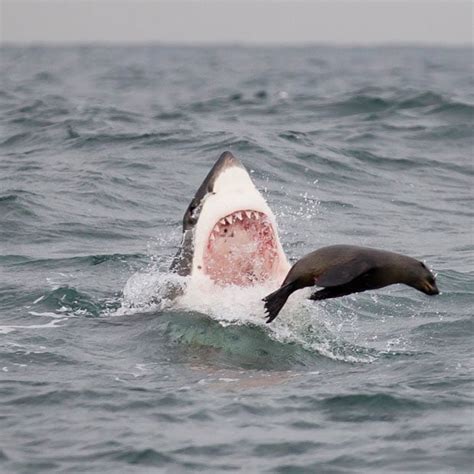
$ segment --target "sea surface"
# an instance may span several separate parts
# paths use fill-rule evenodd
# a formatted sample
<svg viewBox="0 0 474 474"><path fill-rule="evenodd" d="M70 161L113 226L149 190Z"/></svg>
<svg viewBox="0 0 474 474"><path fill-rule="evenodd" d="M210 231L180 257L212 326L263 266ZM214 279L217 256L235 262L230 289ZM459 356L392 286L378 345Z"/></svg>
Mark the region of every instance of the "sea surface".
<svg viewBox="0 0 474 474"><path fill-rule="evenodd" d="M323 46L284 48L125 46L1 47L0 120L0 471L7 473L223 473L379 473L384 472L469 473L473 466L473 336L474 252L473 133L474 91L472 52L469 48L406 47L342 48ZM338 243L365 245L405 253L423 260L437 275L441 295L432 298L402 285L319 303L295 295L272 325L263 323L262 288L216 290L185 301L163 298L163 288L178 278L167 271L180 242L182 216L199 184L220 154L229 149L246 167L278 218L281 241L291 262L318 247Z"/></svg>

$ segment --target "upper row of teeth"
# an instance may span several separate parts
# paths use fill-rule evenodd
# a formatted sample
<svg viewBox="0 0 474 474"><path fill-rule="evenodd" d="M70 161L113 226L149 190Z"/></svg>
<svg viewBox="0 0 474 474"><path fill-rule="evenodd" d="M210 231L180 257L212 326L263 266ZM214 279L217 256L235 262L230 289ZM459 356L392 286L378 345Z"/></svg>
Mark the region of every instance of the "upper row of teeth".
<svg viewBox="0 0 474 474"><path fill-rule="evenodd" d="M242 221L245 215L248 219L252 219L259 220L261 216L259 212L251 211L240 211L225 217L219 220L219 222L215 225L211 235L211 240L214 240L214 235L212 233L219 232L220 228L219 226L224 226L228 224L232 224L237 221Z"/></svg>
<svg viewBox="0 0 474 474"><path fill-rule="evenodd" d="M244 217L244 214L248 219L252 219L259 220L260 218L260 213L252 211L240 211L225 217L221 219L220 220L218 224L222 225L231 224L237 220L242 221Z"/></svg>

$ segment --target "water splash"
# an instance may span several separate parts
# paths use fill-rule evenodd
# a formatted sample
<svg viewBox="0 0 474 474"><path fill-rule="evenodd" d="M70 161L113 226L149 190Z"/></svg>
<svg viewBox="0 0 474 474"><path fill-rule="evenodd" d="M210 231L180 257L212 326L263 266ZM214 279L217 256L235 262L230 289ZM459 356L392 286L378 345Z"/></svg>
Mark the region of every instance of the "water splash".
<svg viewBox="0 0 474 474"><path fill-rule="evenodd" d="M127 282L123 290L123 295L120 307L113 313L118 316L140 312L147 312L160 311L172 307L175 299L179 295L183 293L186 285L187 279L176 274L160 272L154 265L152 265L144 271L140 271L131 276Z"/></svg>
<svg viewBox="0 0 474 474"><path fill-rule="evenodd" d="M376 357L376 352L344 341L334 326L324 321L330 319L325 308L314 304L306 300L310 290L300 292L293 294L277 319L270 325L266 324L262 298L275 289L275 282L249 287L230 286L220 287L206 277L201 275L192 278L185 278L169 273L164 273L150 268L143 272L138 272L129 279L123 291L123 300L119 309L112 314L117 316L145 312L171 312L181 316L174 319L172 331L174 340L197 341L196 335L200 330L206 332L206 338L198 338L202 344L213 346L223 337L217 328L209 330L209 324L202 319L192 316L197 313L208 317L222 328L234 329L241 327L243 332L239 336L246 337L248 328L252 328L262 336L268 337L273 341L286 345L296 345L300 349L334 360L353 363L362 362L372 362ZM190 316L183 319L182 314ZM190 330L190 320L193 324Z"/></svg>

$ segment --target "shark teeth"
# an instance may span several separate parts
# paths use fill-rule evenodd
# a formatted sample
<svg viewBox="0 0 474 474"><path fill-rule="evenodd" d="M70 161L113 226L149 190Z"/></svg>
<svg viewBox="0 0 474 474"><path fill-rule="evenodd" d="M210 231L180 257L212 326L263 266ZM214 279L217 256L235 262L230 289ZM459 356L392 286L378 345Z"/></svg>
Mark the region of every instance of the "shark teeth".
<svg viewBox="0 0 474 474"><path fill-rule="evenodd" d="M268 226L265 214L259 211L249 210L241 210L243 211L238 211L222 218L216 223L211 233L210 237L210 241L214 241L220 235L221 231L227 232L227 226L237 225L237 223L242 222L246 220L253 221L260 221L260 225L263 225L263 230Z"/></svg>

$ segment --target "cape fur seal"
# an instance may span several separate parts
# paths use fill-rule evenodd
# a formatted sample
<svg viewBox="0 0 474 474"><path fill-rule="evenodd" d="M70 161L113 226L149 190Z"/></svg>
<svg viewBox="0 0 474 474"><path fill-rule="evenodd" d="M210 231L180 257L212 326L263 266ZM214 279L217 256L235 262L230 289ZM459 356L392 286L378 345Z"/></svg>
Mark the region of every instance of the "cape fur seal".
<svg viewBox="0 0 474 474"><path fill-rule="evenodd" d="M305 287L318 286L324 288L315 292L309 297L313 300L320 300L339 297L350 294L383 287L394 284L402 283L412 287L428 295L435 295L439 294L435 278L428 268L422 262L407 256L387 251L348 245L335 245L322 248L308 254L296 262L290 270L280 288L264 298L268 324L275 319L291 294L295 291Z"/></svg>

